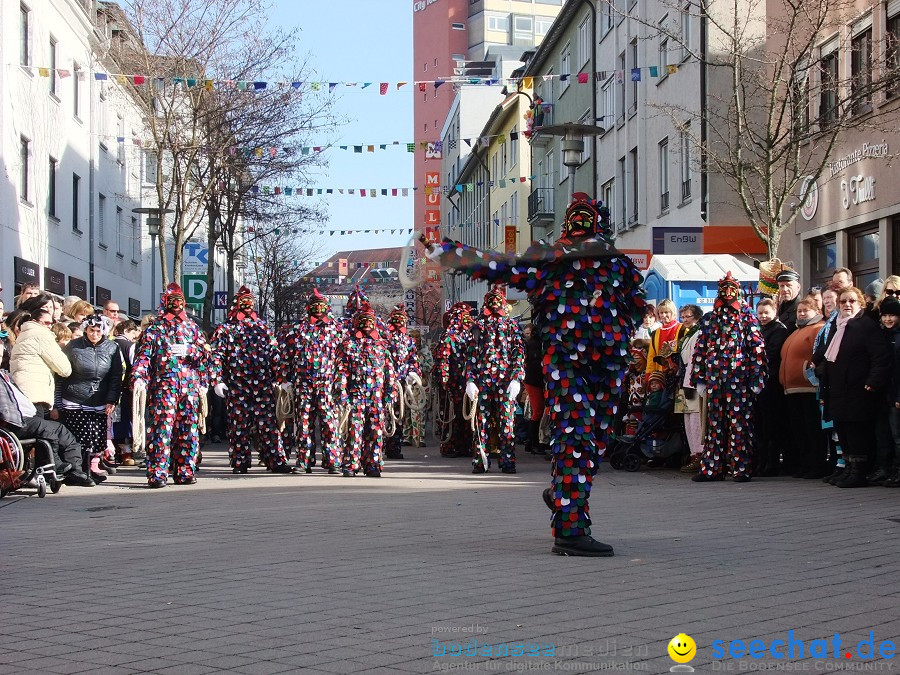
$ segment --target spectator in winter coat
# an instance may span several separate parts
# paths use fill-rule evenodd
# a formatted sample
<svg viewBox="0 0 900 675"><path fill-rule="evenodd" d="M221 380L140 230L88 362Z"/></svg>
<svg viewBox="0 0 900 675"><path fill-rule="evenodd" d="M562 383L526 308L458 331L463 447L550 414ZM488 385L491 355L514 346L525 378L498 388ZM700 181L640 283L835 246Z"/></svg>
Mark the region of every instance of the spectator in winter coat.
<svg viewBox="0 0 900 675"><path fill-rule="evenodd" d="M800 283L800 276L795 270L789 269L784 269L776 275L776 281L778 284L778 318L791 333L795 329L796 313L796 306L801 288Z"/></svg>
<svg viewBox="0 0 900 675"><path fill-rule="evenodd" d="M774 301L764 297L757 305L757 314L764 343L768 366L767 375L764 388L757 397L754 406L754 419L755 429L753 467L754 475L763 476L777 476L781 470L780 458L783 454L785 463L784 470L790 472L796 468L797 458L786 441L788 433L784 420L783 409L785 402L784 391L778 377L782 347L789 334L787 327L776 317L776 306Z"/></svg>
<svg viewBox="0 0 900 675"><path fill-rule="evenodd" d="M71 365L56 341L56 337L50 329L53 320L49 310L40 310L33 314L26 313L10 357L10 370L13 381L36 407L38 416L47 418L53 406L55 385L54 374L67 378L71 373Z"/></svg>
<svg viewBox="0 0 900 675"><path fill-rule="evenodd" d="M882 326L890 342L893 368L891 379L883 397L876 430L876 470L867 477L868 482L889 487L900 487L900 301L892 295L880 298L879 307ZM885 283L886 288L890 281L898 277L888 277Z"/></svg>
<svg viewBox="0 0 900 675"><path fill-rule="evenodd" d="M109 419L118 403L122 388L123 367L118 345L104 338L102 316L91 316L85 322L83 336L69 343L64 351L71 364L71 375L58 381L57 400L61 421L78 439L84 455L84 468L95 482L101 482L107 478L106 467L101 464L101 458L107 446L107 431Z"/></svg>
<svg viewBox="0 0 900 675"><path fill-rule="evenodd" d="M788 337L781 350L778 377L785 394L785 406L780 416L786 416L790 421L790 440L793 452L797 460L794 476L806 479L821 478L829 473L827 465L827 443L822 431L819 404L815 388L806 377L805 371L812 358L815 339L824 322L821 315L817 312L815 302L812 298L803 298L797 304L797 330Z"/></svg>
<svg viewBox="0 0 900 675"><path fill-rule="evenodd" d="M865 299L861 289L851 287L840 292L838 316L833 330L825 341L819 343L813 357L825 407L825 418L833 420L835 429L842 447L847 468L835 484L843 489L867 486L866 477L871 461L870 452L875 446L875 435L874 431L880 393L889 382L892 366L887 339L875 323L864 314Z"/></svg>
<svg viewBox="0 0 900 675"><path fill-rule="evenodd" d="M700 461L703 449L702 436L703 399L689 383L693 369L693 353L699 334L699 322L704 314L698 305L690 304L680 308L680 318L684 329L682 337L679 341L678 350L682 366L679 371L681 377L675 398L674 413L683 415L685 431L690 451L689 457L686 463L680 470L685 473L696 473L700 467Z"/></svg>

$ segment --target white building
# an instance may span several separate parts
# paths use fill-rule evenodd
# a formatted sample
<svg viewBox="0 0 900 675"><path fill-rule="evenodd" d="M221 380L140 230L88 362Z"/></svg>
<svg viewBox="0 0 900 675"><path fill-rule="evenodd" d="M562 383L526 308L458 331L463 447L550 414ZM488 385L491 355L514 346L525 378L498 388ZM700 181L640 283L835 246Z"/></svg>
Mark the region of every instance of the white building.
<svg viewBox="0 0 900 675"><path fill-rule="evenodd" d="M132 212L136 208L157 205L148 188L152 183L142 139L146 139L144 117L136 94L134 79L115 76L124 74L108 54L111 42L125 26L118 5L92 0L4 0L0 5L0 163L0 277L5 305L9 310L22 283L33 283L60 295L76 295L100 305L110 298L133 317L157 307L161 284L158 257L152 247L145 216ZM205 243L205 231L196 234Z"/></svg>

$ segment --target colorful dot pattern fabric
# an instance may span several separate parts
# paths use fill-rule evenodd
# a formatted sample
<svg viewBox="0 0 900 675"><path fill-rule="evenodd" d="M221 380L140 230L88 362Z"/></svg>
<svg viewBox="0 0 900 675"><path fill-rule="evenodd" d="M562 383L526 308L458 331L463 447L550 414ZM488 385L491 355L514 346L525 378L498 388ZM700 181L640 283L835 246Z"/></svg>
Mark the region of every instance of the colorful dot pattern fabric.
<svg viewBox="0 0 900 675"><path fill-rule="evenodd" d="M751 469L751 452L753 436L752 412L755 398L754 389L761 390L765 383L767 368L764 344L756 316L750 308L742 301L738 310L726 304L716 307L701 319L694 355L691 384L706 386L707 412L707 426L703 441L700 474L713 478L721 478L729 468L735 477L749 477Z"/></svg>
<svg viewBox="0 0 900 675"><path fill-rule="evenodd" d="M635 326L640 323L645 303L641 287L642 277L630 259L620 253L599 235L560 240L553 245L533 245L520 259L479 250L445 239L442 245L441 263L459 269L474 278L507 285L527 291L533 306L534 322L544 344L543 370L547 409L550 419L552 459L552 496L555 508L550 525L555 536L574 536L590 534L589 498L593 475L605 450L627 369L629 342Z"/></svg>
<svg viewBox="0 0 900 675"><path fill-rule="evenodd" d="M211 367L208 345L202 332L194 321L161 314L143 333L138 343L132 373L133 380L140 379L147 384L147 475L149 480L167 480L171 461L175 482L187 482L194 478L196 456L199 448L199 400L201 387L208 387ZM175 344L186 345L186 354L182 358L172 352Z"/></svg>
<svg viewBox="0 0 900 675"><path fill-rule="evenodd" d="M252 463L253 448L257 448L264 462L270 468L287 463L275 414L276 389L278 382L279 348L273 332L264 320L250 314L241 318L233 315L217 328L212 337L213 371L213 382L227 384L226 407L228 440L232 467L248 470Z"/></svg>

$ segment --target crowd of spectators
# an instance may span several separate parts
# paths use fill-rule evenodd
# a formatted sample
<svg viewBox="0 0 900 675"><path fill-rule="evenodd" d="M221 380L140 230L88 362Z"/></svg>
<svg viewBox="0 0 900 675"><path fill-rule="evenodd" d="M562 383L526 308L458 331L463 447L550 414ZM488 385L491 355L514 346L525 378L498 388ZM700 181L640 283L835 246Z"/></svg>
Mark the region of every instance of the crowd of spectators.
<svg viewBox="0 0 900 675"><path fill-rule="evenodd" d="M787 476L802 479L820 479L844 489L872 485L900 488L900 277L892 276L869 284L864 291L854 286L851 271L839 267L828 284L811 288L803 294L797 274L789 269L779 276L776 296L757 298L755 307L765 348L768 373L764 388L756 395L753 414L754 429L752 475L756 477ZM698 306L689 304L677 309L669 299L647 307L647 313L631 344L635 362L627 394L631 415L647 397L649 385L660 371L668 372L668 385L674 387L674 414L682 417L687 450L682 458L684 472L696 473L700 464L705 430L705 402L702 395L690 387L693 348L698 332L703 330Z"/></svg>

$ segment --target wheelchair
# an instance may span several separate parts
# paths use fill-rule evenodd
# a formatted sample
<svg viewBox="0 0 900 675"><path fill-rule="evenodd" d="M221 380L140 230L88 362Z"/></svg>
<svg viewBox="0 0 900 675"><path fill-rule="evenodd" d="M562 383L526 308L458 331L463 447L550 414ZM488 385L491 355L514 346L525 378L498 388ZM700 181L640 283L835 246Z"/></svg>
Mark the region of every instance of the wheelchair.
<svg viewBox="0 0 900 675"><path fill-rule="evenodd" d="M8 430L0 427L0 499L9 493L25 488L35 489L39 498L45 498L48 486L52 494L58 493L63 484L63 478L56 473L52 449L49 443L42 439L20 439Z"/></svg>

